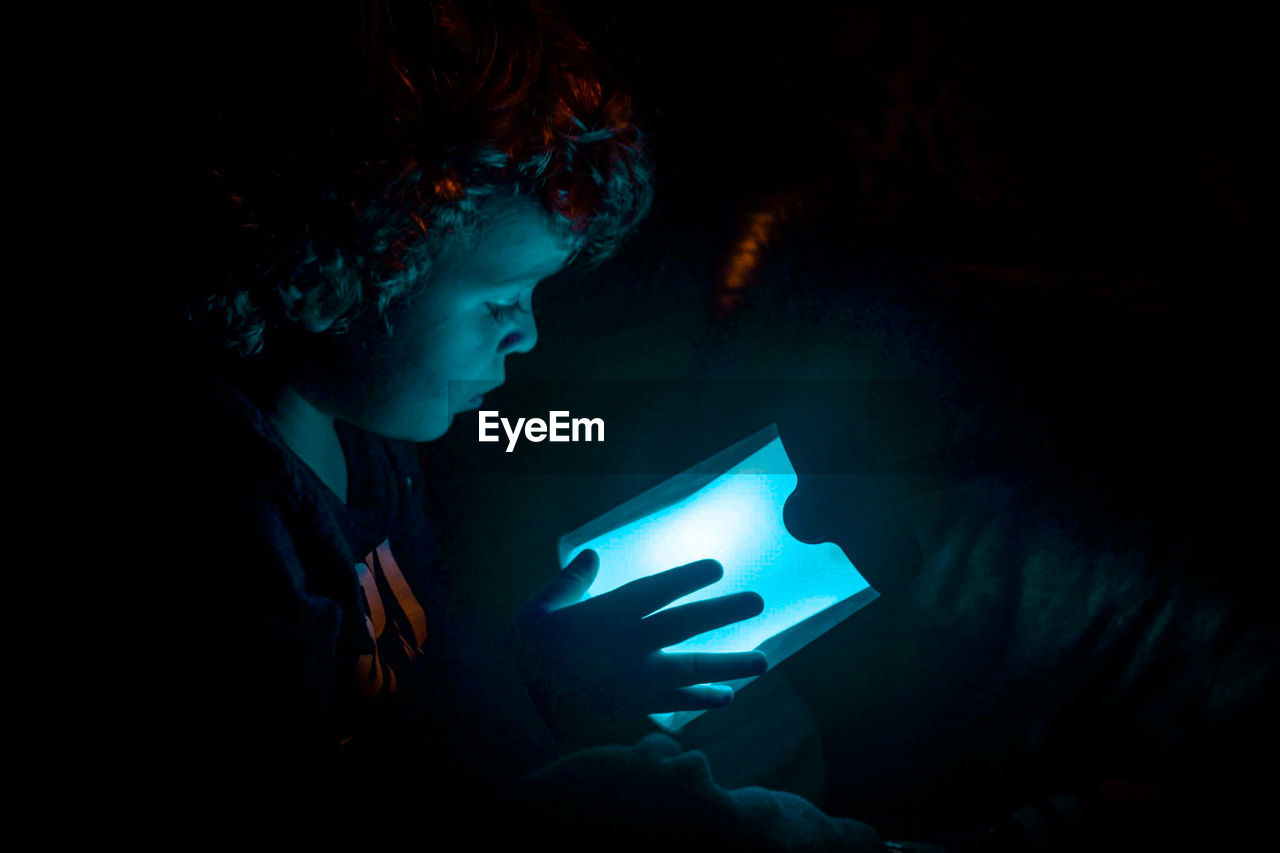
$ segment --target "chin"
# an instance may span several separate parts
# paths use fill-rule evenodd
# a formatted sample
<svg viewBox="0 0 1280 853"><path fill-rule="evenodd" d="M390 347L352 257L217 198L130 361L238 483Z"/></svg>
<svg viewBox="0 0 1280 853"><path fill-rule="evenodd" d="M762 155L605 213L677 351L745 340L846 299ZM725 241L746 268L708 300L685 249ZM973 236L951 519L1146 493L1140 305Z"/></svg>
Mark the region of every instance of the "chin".
<svg viewBox="0 0 1280 853"><path fill-rule="evenodd" d="M425 443L439 439L447 433L452 423L452 418L442 425L435 421L430 424L411 427L395 430L394 433L388 432L379 433L384 437L414 443Z"/></svg>
<svg viewBox="0 0 1280 853"><path fill-rule="evenodd" d="M454 420L454 414L449 414L442 423L436 419L416 431L416 435L406 440L421 443L433 441L442 437L448 432L452 425Z"/></svg>
<svg viewBox="0 0 1280 853"><path fill-rule="evenodd" d="M443 436L450 429L454 415L446 414L443 418L439 416L430 416L419 419L372 419L365 421L356 421L357 425L384 438L415 443L423 443L433 441Z"/></svg>
<svg viewBox="0 0 1280 853"><path fill-rule="evenodd" d="M444 427L445 428L428 431L417 437L409 440L420 443L424 443L436 440L444 436L448 431L452 421Z"/></svg>

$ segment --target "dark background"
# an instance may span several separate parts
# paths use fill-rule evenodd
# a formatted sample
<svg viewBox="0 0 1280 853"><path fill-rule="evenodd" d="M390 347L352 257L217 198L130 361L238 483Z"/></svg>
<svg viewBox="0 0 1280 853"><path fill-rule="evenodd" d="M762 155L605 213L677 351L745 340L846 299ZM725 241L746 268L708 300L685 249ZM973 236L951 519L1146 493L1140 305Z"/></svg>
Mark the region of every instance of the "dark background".
<svg viewBox="0 0 1280 853"><path fill-rule="evenodd" d="M485 402L508 417L543 416L552 408L607 419L605 446L477 444L474 414L459 416L448 436L423 448L458 621L444 636L502 635L517 607L556 570L555 539L668 476L775 421L802 478L786 521L802 540L839 542L883 598L741 695L717 751L714 732L689 732L689 745L707 746L718 781L787 786L895 837L929 839L964 826L982 826L1053 793L1084 790L1111 775L1152 784L1209 839L1227 834L1264 790L1243 783L1275 752L1269 705L1240 699L1215 727L1162 727L1107 710L1124 704L1106 673L1091 681L1096 662L1074 657L1007 691L971 692L970 679L1003 674L946 647L954 639L981 649L1001 624L1000 597L957 620L971 639L913 623L922 564L899 510L904 493L953 485L973 473L1034 481L1045 512L1083 548L1139 526L1149 577L1116 611L1169 597L1174 566L1230 605L1224 645L1270 630L1248 649L1275 649L1273 613L1263 595L1274 561L1267 548L1270 424L1264 351L1270 340L1259 218L1270 200L1261 188L1270 166L1263 24L1242 6L1120 8L1095 2L994 10L939 3L912 12L895 3L571 3L561 6L632 89L656 164L654 211L621 252L596 269L572 268L538 287L540 346L508 363L508 383ZM808 764L789 773L733 766L734 753L795 747L785 734L800 719L818 727L825 775ZM474 762L500 764L515 736L492 736L484 721L460 736ZM1201 694L1216 684L1215 655L1171 650L1156 667L1202 666ZM999 738L1046 726L1056 733L1019 752ZM1238 671L1263 674L1267 684L1246 696L1274 696L1274 675L1245 661ZM1174 618L1194 618L1196 594L1182 594ZM1062 582L1064 602L1089 595ZM1066 695L1053 717L1044 704Z"/></svg>
<svg viewBox="0 0 1280 853"><path fill-rule="evenodd" d="M1177 789L1200 773L1202 785L1164 795L1201 814L1207 835L1228 830L1240 803L1203 800L1213 773L1234 772L1243 755L1192 765L1203 750L1144 748L1120 727L1083 725L1054 742L1058 754L999 752L991 732L1043 725L1033 702L1006 696L969 700L962 683L912 696L927 707L881 709L858 718L884 747L841 755L831 728L855 681L875 691L874 676L845 667L893 667L848 652L908 614L919 557L891 507L898 492L920 487L907 473L945 484L973 472L1031 478L1054 516L1082 529L1081 544L1140 523L1158 595L1169 590L1162 562L1183 567L1235 603L1237 631L1273 621L1257 596L1269 573L1256 544L1267 528L1256 492L1269 446L1262 353L1269 335L1260 265L1264 108L1260 22L1241 10L1077 4L995 11L940 4L915 12L894 4L565 4L570 16L633 89L657 166L655 210L632 241L597 270L570 269L538 289L540 347L508 364L508 384L485 403L511 418L562 409L607 420L606 446L477 444L474 415L459 416L449 435L424 450L437 481L435 513L459 577L459 611L496 630L555 569L555 538L647 487L774 421L803 477L787 522L801 539L838 541L885 598L781 670L823 726L833 811L866 819L891 836L922 838L988 820L1052 793L1088 788L1110 773ZM1085 687L1071 697L1084 720L1116 699L1086 659L1070 665ZM769 719L768 699L759 698L738 719ZM1231 740L1273 750L1257 729ZM712 754L729 781L751 782ZM939 733L937 714L968 721ZM1238 718L1258 724L1266 709L1251 707ZM976 612L974 635L994 629Z"/></svg>

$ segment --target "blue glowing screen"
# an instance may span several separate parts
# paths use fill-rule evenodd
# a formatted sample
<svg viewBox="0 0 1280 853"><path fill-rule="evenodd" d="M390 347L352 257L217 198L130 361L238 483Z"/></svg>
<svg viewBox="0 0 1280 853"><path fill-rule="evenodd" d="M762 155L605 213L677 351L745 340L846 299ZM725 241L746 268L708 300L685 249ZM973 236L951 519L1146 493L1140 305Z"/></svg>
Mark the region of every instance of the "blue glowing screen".
<svg viewBox="0 0 1280 853"><path fill-rule="evenodd" d="M768 656L771 667L877 596L836 543L807 544L794 539L784 526L783 507L799 481L774 426L687 471L561 539L560 556L562 567L583 549L595 549L600 559L599 575L587 595L599 595L638 578L701 559L714 558L724 566L724 578L669 605L673 606L741 591L755 591L763 597L764 609L760 616L685 640L667 651L737 652L759 649ZM696 711L652 716L659 725L674 731L697 715ZM750 680L732 683L737 690Z"/></svg>

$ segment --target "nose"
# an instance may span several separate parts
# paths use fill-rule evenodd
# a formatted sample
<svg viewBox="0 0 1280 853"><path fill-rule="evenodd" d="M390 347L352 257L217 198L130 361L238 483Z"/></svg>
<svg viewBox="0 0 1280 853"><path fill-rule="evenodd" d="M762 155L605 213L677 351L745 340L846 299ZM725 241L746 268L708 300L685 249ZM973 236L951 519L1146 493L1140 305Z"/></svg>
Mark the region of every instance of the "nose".
<svg viewBox="0 0 1280 853"><path fill-rule="evenodd" d="M532 311L516 313L515 322L516 328L507 334L499 344L499 352L503 356L513 353L526 353L530 351L536 346L538 335L536 321Z"/></svg>

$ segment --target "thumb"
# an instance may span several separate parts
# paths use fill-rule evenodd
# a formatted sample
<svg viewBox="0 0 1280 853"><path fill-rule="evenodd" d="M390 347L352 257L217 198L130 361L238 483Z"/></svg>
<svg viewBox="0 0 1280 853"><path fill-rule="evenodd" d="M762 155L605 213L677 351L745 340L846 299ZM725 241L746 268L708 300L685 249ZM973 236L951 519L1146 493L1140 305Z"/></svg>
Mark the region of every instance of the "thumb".
<svg viewBox="0 0 1280 853"><path fill-rule="evenodd" d="M598 555L590 549L581 552L566 566L560 571L529 600L527 606L542 612L548 612L563 608L581 601L597 576L599 567Z"/></svg>

